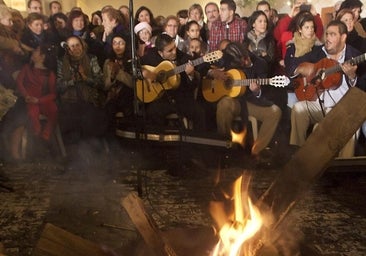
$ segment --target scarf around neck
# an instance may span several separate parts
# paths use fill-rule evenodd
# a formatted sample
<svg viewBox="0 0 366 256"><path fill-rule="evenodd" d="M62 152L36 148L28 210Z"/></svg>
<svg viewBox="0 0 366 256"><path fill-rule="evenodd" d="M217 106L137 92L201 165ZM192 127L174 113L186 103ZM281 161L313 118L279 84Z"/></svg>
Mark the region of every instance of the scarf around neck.
<svg viewBox="0 0 366 256"><path fill-rule="evenodd" d="M309 39L307 38L302 38L299 32L295 32L294 35L293 42L294 40L295 50L295 57L299 57L302 56L307 53L310 52L314 45L316 41L316 37L314 34L314 37Z"/></svg>

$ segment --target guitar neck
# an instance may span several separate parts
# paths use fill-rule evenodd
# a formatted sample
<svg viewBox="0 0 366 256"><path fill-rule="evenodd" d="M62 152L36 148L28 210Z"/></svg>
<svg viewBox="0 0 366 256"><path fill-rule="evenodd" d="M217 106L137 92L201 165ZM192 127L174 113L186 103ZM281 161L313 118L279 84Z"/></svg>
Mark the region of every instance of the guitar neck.
<svg viewBox="0 0 366 256"><path fill-rule="evenodd" d="M173 69L168 71L168 76L172 76L183 72L185 71L186 65L188 65L188 63L185 63L185 64L178 66ZM190 63L194 66L196 66L204 62L204 58L203 57L199 57L201 58L198 58L194 60L190 61Z"/></svg>
<svg viewBox="0 0 366 256"><path fill-rule="evenodd" d="M358 56L350 59L344 62L346 63L353 64L351 65L356 65L360 63L365 61L366 59L366 53L363 54ZM324 70L324 74L327 75L338 72L342 71L341 65L336 65L334 66Z"/></svg>
<svg viewBox="0 0 366 256"><path fill-rule="evenodd" d="M235 80L233 86L248 86L252 83L256 82L257 84L262 85L270 84L270 82L271 78L256 78L254 79L247 79L239 80Z"/></svg>

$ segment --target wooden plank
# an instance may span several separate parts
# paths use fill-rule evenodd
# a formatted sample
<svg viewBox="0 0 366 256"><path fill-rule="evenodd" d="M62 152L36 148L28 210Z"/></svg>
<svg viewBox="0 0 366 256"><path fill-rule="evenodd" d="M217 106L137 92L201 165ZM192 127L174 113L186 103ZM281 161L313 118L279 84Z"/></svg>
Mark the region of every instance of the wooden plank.
<svg viewBox="0 0 366 256"><path fill-rule="evenodd" d="M284 167L271 185L258 201L257 205L264 211L270 211L273 217L273 221L269 224L271 229L275 228L281 222L297 201L323 173L327 167L342 148L359 128L366 119L366 93L357 88L351 88L331 112L330 111L308 138L303 146L297 151L289 162Z"/></svg>
<svg viewBox="0 0 366 256"><path fill-rule="evenodd" d="M169 244L167 240L163 237L161 232L158 228L156 223L153 219L145 210L143 202L137 195L135 192L131 192L131 193L121 200L121 204L126 210L132 221L135 225L147 245L155 255L160 256L174 256L177 254L174 250Z"/></svg>
<svg viewBox="0 0 366 256"><path fill-rule="evenodd" d="M86 256L84 255L93 256L105 256L110 255L102 250L99 246L91 242L64 230L49 223L47 223L43 231L34 251L34 256Z"/></svg>

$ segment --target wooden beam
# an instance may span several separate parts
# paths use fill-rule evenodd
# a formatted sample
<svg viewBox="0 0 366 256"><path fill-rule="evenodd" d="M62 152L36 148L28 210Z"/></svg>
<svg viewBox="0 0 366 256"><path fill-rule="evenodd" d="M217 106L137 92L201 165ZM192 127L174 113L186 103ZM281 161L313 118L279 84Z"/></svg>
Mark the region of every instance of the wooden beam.
<svg viewBox="0 0 366 256"><path fill-rule="evenodd" d="M58 227L51 224L47 223L43 231L34 251L33 255L38 256L69 256L73 255L104 256L112 255L111 254L103 250L97 245L91 242L73 234L66 231Z"/></svg>
<svg viewBox="0 0 366 256"><path fill-rule="evenodd" d="M131 192L131 193L121 200L121 204L126 210L132 221L135 225L147 245L156 256L173 256L177 255L173 248L169 244L167 240L163 237L161 232L158 228L156 223L153 219L145 210L143 202L137 195L135 192Z"/></svg>
<svg viewBox="0 0 366 256"><path fill-rule="evenodd" d="M292 208L298 200L323 173L328 165L358 129L366 119L366 93L357 88L351 88L336 106L333 110L329 112L307 139L305 144L297 151L291 159L280 172L276 179L258 201L257 205L264 211L269 211L273 217L273 221L269 224L271 229L275 228L282 221L284 217Z"/></svg>

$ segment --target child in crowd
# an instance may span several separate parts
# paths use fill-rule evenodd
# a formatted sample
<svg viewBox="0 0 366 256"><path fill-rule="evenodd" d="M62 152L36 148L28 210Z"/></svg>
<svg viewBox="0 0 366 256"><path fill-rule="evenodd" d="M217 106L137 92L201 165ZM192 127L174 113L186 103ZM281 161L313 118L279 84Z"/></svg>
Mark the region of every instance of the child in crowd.
<svg viewBox="0 0 366 256"><path fill-rule="evenodd" d="M153 47L154 46L151 40L152 38L152 29L150 25L146 22L140 22L134 27L134 31L138 38L137 47L137 53L139 57L140 57L144 56L147 50L148 49Z"/></svg>
<svg viewBox="0 0 366 256"><path fill-rule="evenodd" d="M197 38L194 38L190 40L188 50L188 54L194 57L195 58L202 57L205 53L205 49L202 48L203 42Z"/></svg>
<svg viewBox="0 0 366 256"><path fill-rule="evenodd" d="M200 42L201 40L200 52L204 54L206 52L205 49L207 48L204 42L203 43L200 37L200 27L197 21L191 20L193 21L189 21L186 25L186 36L185 43L187 51L188 54L192 55L190 47L191 43L191 41L194 39L198 39ZM197 42L193 43L197 45Z"/></svg>

